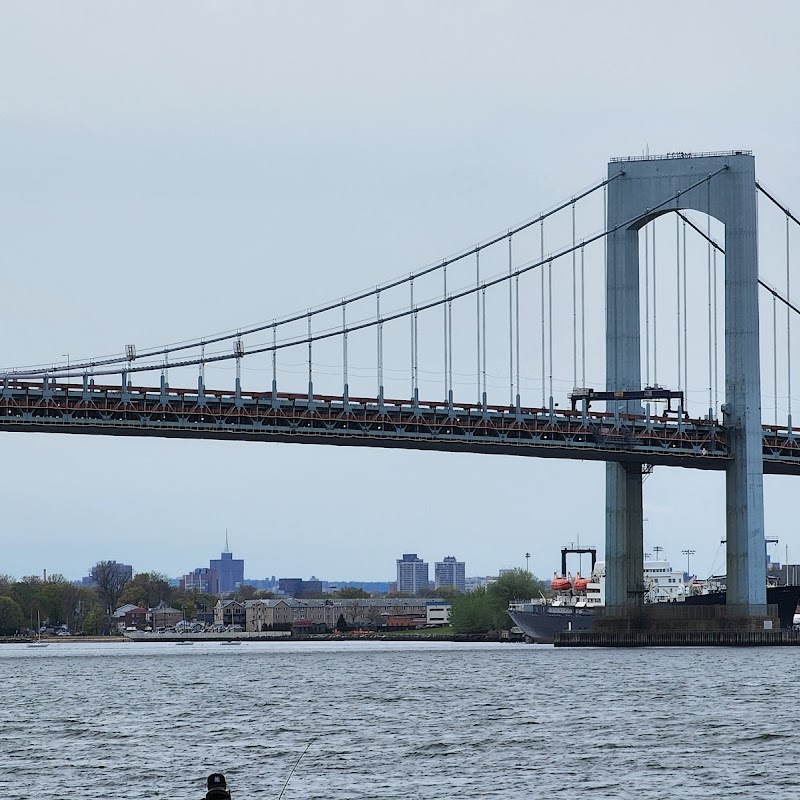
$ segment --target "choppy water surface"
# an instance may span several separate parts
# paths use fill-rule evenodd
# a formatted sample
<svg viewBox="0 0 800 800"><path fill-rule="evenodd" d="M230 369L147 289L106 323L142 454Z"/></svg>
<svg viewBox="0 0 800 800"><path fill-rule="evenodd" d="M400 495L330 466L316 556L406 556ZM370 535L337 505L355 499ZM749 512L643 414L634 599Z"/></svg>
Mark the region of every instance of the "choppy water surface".
<svg viewBox="0 0 800 800"><path fill-rule="evenodd" d="M224 770L236 800L276 799L299 754L312 742L289 783L284 798L501 798L576 797L585 792L596 798L765 798L798 794L797 700L795 668L797 649L567 650L521 645L475 645L371 643L246 643L234 648L208 642L188 647L154 644L87 644L58 642L45 649L0 645L0 795L18 798L202 798L207 773Z"/></svg>

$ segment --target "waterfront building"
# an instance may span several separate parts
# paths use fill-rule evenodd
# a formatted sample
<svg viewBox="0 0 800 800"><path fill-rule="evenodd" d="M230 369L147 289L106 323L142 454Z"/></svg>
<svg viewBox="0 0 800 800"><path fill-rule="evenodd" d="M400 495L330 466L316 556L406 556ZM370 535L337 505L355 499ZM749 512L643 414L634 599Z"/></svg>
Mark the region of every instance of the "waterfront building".
<svg viewBox="0 0 800 800"><path fill-rule="evenodd" d="M225 550L221 554L220 559L211 559L208 568L215 573L215 583L212 594L227 594L235 591L237 587L244 582L244 559L234 559L228 544L228 537L226 532Z"/></svg>
<svg viewBox="0 0 800 800"><path fill-rule="evenodd" d="M245 631L246 621L246 609L245 604L232 599L225 600L219 599L214 609L214 624L227 627L236 625Z"/></svg>
<svg viewBox="0 0 800 800"><path fill-rule="evenodd" d="M429 602L426 607L426 626L445 626L449 624L452 607L451 603L443 602Z"/></svg>
<svg viewBox="0 0 800 800"><path fill-rule="evenodd" d="M452 587L463 593L466 589L465 562L460 562L453 556L446 556L442 562L435 562L435 588L448 587Z"/></svg>
<svg viewBox="0 0 800 800"><path fill-rule="evenodd" d="M298 627L307 631L323 626L329 631L334 630L341 614L350 629L375 630L388 627L390 618L396 626L403 620L413 619L415 624L427 625L428 607L432 603L440 609L447 604L428 599L416 598L378 598L343 600L321 599L298 599L284 598L249 600L244 603L245 615L245 630L252 632L259 632L290 627ZM438 611L440 618L443 612Z"/></svg>
<svg viewBox="0 0 800 800"><path fill-rule="evenodd" d="M165 627L174 627L179 621L183 620L184 615L182 611L171 607L162 601L159 605L149 610L153 630Z"/></svg>
<svg viewBox="0 0 800 800"><path fill-rule="evenodd" d="M415 594L420 591L427 591L429 587L429 564L418 557L416 553L405 553L401 559L396 559L397 577L397 592L409 594Z"/></svg>

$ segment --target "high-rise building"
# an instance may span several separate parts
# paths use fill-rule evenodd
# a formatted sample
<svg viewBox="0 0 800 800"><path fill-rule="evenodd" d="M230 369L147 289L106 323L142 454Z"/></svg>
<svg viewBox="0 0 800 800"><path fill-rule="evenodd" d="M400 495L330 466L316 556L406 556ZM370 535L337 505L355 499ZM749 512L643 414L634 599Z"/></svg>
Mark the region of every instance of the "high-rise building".
<svg viewBox="0 0 800 800"><path fill-rule="evenodd" d="M460 592L465 592L466 588L465 562L460 562L453 556L446 556L442 562L435 562L435 588L448 587L454 587Z"/></svg>
<svg viewBox="0 0 800 800"><path fill-rule="evenodd" d="M244 580L244 559L234 559L228 544L228 537L226 532L225 550L221 554L220 559L212 559L209 564L210 570L214 572L216 585L214 589L214 594L225 594L235 591L237 586L242 584Z"/></svg>
<svg viewBox="0 0 800 800"><path fill-rule="evenodd" d="M179 588L186 591L195 591L203 593L216 593L217 578L215 573L212 569L200 567L183 576L179 580Z"/></svg>
<svg viewBox="0 0 800 800"><path fill-rule="evenodd" d="M89 575L82 579L82 585L87 586L98 586L98 572L102 564L107 576L112 572L116 582L120 583L124 583L132 579L133 575L133 567L130 565L119 563L114 560L97 563L91 569Z"/></svg>
<svg viewBox="0 0 800 800"><path fill-rule="evenodd" d="M420 591L427 591L429 587L429 565L414 553L403 554L402 559L396 560L397 572L397 591L402 593L415 594Z"/></svg>

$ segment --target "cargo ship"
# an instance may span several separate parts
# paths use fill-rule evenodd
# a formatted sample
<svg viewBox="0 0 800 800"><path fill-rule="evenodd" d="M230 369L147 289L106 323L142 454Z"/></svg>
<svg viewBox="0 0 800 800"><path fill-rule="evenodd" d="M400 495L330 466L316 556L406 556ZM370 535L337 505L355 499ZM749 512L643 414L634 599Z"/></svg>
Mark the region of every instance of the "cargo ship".
<svg viewBox="0 0 800 800"><path fill-rule="evenodd" d="M594 548L577 548L564 547L562 551L562 573L554 575L550 585L556 596L511 603L507 613L529 642L552 643L557 634L566 631L591 631L597 609L605 606L605 563L597 560ZM648 559L644 561L643 598L645 604L675 602L700 605L724 604L726 600L724 576L713 577L706 581L686 580L683 572L674 570L668 560ZM767 585L767 604L777 606L781 628L791 629L800 596L800 586ZM574 578L566 570L566 555L578 552L592 555L591 575L586 579L578 573Z"/></svg>

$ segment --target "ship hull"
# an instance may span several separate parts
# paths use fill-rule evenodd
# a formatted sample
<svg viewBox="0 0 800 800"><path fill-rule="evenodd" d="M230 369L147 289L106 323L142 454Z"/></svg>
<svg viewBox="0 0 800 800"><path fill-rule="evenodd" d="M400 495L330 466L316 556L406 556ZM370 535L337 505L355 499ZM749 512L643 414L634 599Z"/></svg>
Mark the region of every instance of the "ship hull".
<svg viewBox="0 0 800 800"><path fill-rule="evenodd" d="M587 608L555 607L543 604L532 611L509 610L509 614L515 625L519 627L528 639L538 643L552 643L556 635L568 630L585 631L591 630L596 610ZM800 600L800 586L767 587L767 605L777 605L781 629L790 629L796 609ZM689 605L718 605L726 603L726 593L724 591L687 597L683 602Z"/></svg>
<svg viewBox="0 0 800 800"><path fill-rule="evenodd" d="M516 626L520 628L528 639L537 643L552 643L556 635L568 630L583 631L591 630L595 614L594 610L586 608L559 607L555 608L544 604L533 611L508 610L509 615Z"/></svg>

